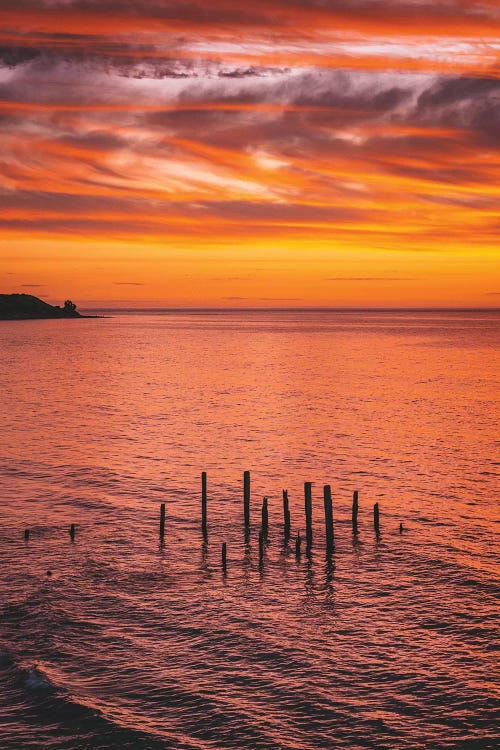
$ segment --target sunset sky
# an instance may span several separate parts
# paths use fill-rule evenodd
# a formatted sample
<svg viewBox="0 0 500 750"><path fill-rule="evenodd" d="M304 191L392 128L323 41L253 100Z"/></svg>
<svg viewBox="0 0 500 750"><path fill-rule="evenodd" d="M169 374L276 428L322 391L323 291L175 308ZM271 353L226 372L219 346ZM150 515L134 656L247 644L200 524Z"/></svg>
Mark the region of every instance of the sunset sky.
<svg viewBox="0 0 500 750"><path fill-rule="evenodd" d="M197 0L0 0L0 292L26 292L58 304L69 296L81 306L203 306L226 307L391 306L500 306L500 2L496 0Z"/></svg>

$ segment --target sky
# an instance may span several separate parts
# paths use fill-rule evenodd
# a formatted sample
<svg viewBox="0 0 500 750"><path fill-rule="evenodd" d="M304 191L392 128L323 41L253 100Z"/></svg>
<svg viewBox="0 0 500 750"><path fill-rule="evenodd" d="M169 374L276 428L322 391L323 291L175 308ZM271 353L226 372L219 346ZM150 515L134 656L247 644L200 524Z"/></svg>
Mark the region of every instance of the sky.
<svg viewBox="0 0 500 750"><path fill-rule="evenodd" d="M0 292L26 292L58 304L68 297L81 306L234 307L500 307L500 2L496 0L246 0L0 0Z"/></svg>

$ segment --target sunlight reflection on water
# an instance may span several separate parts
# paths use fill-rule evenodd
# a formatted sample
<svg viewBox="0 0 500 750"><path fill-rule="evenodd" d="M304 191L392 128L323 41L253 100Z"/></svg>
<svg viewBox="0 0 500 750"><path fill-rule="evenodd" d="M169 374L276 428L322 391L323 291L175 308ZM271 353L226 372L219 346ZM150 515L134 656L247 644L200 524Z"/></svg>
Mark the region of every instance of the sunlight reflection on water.
<svg viewBox="0 0 500 750"><path fill-rule="evenodd" d="M311 750L335 748L494 748L494 691L498 554L495 491L495 359L500 317L494 313L228 313L119 316L101 320L0 322L0 385L3 407L1 539L0 706L2 748L205 748ZM303 482L313 481L314 546L312 556L294 557L293 535L304 528ZM332 485L336 548L331 565L325 557L322 485ZM252 470L252 531L247 545L243 533L242 470ZM269 497L270 530L262 566L258 558L258 528L262 496ZM204 546L200 523L200 471L208 471L208 542ZM281 489L289 488L292 529L290 546L283 544ZM360 490L359 536L352 537L349 510L354 489ZM158 548L159 502L167 503L166 547ZM381 506L381 538L373 534L372 503ZM221 541L228 544L227 576L221 570ZM68 526L77 523L76 542L69 542ZM23 541L24 527L32 529L29 543Z"/></svg>

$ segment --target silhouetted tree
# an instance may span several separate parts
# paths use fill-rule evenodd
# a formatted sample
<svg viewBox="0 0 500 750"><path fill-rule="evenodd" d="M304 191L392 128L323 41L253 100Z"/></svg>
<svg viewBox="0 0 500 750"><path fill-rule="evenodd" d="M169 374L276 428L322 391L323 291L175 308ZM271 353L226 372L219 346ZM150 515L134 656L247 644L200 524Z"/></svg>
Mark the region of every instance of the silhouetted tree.
<svg viewBox="0 0 500 750"><path fill-rule="evenodd" d="M64 303L64 310L67 312L71 312L71 313L76 311L76 304L74 303L70 300L66 300Z"/></svg>

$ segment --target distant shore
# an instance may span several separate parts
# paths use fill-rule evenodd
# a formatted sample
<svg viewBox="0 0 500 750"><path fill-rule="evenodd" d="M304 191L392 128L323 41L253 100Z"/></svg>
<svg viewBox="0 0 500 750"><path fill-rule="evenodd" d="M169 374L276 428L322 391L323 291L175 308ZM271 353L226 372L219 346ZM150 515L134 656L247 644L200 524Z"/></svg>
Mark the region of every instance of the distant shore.
<svg viewBox="0 0 500 750"><path fill-rule="evenodd" d="M97 318L103 316L95 315L82 315L76 309L76 305L68 300L63 307L51 305L32 295L13 293L15 294L0 294L0 320L24 320L47 319L64 319Z"/></svg>

